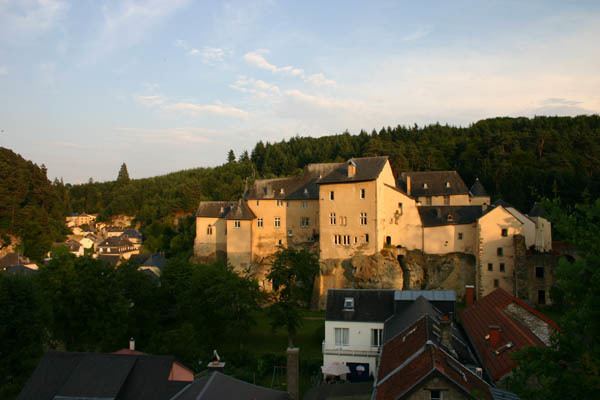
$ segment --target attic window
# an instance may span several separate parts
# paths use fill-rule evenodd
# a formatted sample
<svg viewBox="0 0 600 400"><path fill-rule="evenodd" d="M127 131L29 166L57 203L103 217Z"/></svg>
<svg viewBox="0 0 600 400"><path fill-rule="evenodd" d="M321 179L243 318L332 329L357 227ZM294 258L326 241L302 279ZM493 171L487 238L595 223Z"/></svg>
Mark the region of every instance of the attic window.
<svg viewBox="0 0 600 400"><path fill-rule="evenodd" d="M508 342L499 348L495 350L494 354L498 355L507 350L511 349L514 345L512 342Z"/></svg>
<svg viewBox="0 0 600 400"><path fill-rule="evenodd" d="M304 195L308 195L308 189L306 188L304 188Z"/></svg>
<svg viewBox="0 0 600 400"><path fill-rule="evenodd" d="M445 184L446 189L447 188L450 188L451 186L451 184L448 180Z"/></svg>
<svg viewBox="0 0 600 400"><path fill-rule="evenodd" d="M283 195L284 195L285 191L284 192L284 188L281 188L280 190L280 194Z"/></svg>
<svg viewBox="0 0 600 400"><path fill-rule="evenodd" d="M454 219L452 215L453 214L448 214L447 216L447 220L448 222L452 222Z"/></svg>
<svg viewBox="0 0 600 400"><path fill-rule="evenodd" d="M428 184L427 183L423 183L423 189L428 189Z"/></svg>
<svg viewBox="0 0 600 400"><path fill-rule="evenodd" d="M350 297L346 297L344 300L344 309L346 309L350 310L354 309L354 298Z"/></svg>

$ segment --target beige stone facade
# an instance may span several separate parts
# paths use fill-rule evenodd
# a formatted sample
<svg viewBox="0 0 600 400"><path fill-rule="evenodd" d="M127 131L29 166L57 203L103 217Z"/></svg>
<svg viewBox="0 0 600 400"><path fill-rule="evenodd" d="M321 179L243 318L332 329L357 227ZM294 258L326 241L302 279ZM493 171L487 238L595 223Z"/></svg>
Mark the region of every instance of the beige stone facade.
<svg viewBox="0 0 600 400"><path fill-rule="evenodd" d="M397 180L386 157L353 158L345 163L309 164L302 175L295 177L257 180L238 202L201 202L197 214L195 256L200 260L214 259L224 256L234 267L243 269L266 262L279 248L304 246L318 251L320 261L345 260L358 256L372 256L387 247L421 251L428 254L466 253L477 257L478 293L481 297L499 286L514 293L514 235L524 236L526 247L542 252L551 250L551 224L540 215L529 217L502 201L493 204L478 179L469 190L456 171L407 172L400 174Z"/></svg>

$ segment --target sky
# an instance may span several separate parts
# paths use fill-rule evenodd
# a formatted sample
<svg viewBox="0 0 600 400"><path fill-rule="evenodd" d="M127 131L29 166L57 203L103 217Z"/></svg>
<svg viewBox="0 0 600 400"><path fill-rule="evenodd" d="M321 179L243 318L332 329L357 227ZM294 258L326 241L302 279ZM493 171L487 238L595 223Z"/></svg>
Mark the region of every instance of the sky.
<svg viewBox="0 0 600 400"><path fill-rule="evenodd" d="M600 113L600 1L509 1L299 1L85 0L0 0L0 144L48 168L48 175L72 183L115 179L121 163L126 162L131 177L147 177L189 168L218 165L225 162L228 150L250 151L259 140L272 142L296 136L317 136L376 129L387 126L439 123L466 126L480 119L501 116L574 115Z"/></svg>

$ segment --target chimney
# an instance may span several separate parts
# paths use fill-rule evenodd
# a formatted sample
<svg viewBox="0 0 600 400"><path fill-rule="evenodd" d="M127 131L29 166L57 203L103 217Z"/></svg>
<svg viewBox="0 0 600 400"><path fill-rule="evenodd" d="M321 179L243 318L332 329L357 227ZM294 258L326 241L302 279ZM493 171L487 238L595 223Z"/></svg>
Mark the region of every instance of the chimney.
<svg viewBox="0 0 600 400"><path fill-rule="evenodd" d="M439 323L440 331L440 344L446 348L450 353L456 356L456 352L453 348L452 341L452 318L447 314L440 316L440 325Z"/></svg>
<svg viewBox="0 0 600 400"><path fill-rule="evenodd" d="M133 337L131 337L129 341L129 350L131 351L135 351L135 341Z"/></svg>
<svg viewBox="0 0 600 400"><path fill-rule="evenodd" d="M356 172L356 165L353 160L350 160L348 163L348 174L347 172L348 178L351 178L355 176Z"/></svg>
<svg viewBox="0 0 600 400"><path fill-rule="evenodd" d="M496 325L490 325L489 328L489 333L486 338L487 339L489 340L490 345L492 348L496 348L500 345L502 338L502 331L500 327Z"/></svg>
<svg viewBox="0 0 600 400"><path fill-rule="evenodd" d="M465 288L465 302L467 307L468 307L474 304L475 298L475 290L474 285L466 285Z"/></svg>
<svg viewBox="0 0 600 400"><path fill-rule="evenodd" d="M288 347L287 350L287 390L292 400L300 400L299 393L299 348L295 347L294 348Z"/></svg>
<svg viewBox="0 0 600 400"><path fill-rule="evenodd" d="M217 352L217 350L213 350L213 356L210 361L207 365L209 371L217 371L223 373L225 365L225 363L220 361L221 360Z"/></svg>
<svg viewBox="0 0 600 400"><path fill-rule="evenodd" d="M407 175L406 178L406 187L407 195L411 196L411 179L410 175Z"/></svg>

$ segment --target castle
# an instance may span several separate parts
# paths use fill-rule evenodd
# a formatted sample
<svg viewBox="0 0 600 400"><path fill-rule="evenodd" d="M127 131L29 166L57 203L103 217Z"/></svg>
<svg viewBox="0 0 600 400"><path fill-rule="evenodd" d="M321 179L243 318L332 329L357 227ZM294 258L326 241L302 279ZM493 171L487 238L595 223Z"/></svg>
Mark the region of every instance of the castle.
<svg viewBox="0 0 600 400"><path fill-rule="evenodd" d="M482 184L477 180L469 189L456 171L401 172L396 181L387 157L350 158L346 163L308 164L301 176L257 180L238 202L216 201L200 202L196 216L195 256L201 260L223 258L235 268L244 269L268 259L281 247L307 246L318 251L320 260L346 260L357 254L372 255L387 247L421 251L430 254L464 253L473 255L476 260L476 291L478 296L483 296L500 287L512 293L516 293L515 266L519 243L529 250L541 253L550 252L552 244L550 223L535 209L526 215L503 201L492 203Z"/></svg>

